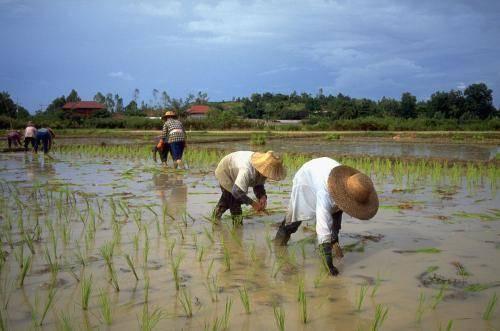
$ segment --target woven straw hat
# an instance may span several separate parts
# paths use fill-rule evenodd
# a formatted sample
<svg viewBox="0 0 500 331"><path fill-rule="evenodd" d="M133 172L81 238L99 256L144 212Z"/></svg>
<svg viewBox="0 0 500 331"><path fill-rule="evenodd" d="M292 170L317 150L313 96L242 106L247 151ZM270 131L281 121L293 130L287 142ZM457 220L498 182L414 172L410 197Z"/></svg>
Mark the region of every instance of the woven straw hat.
<svg viewBox="0 0 500 331"><path fill-rule="evenodd" d="M256 152L252 155L251 160L252 165L256 170L267 178L278 181L284 179L286 176L286 171L283 165L282 159L279 156L275 155L273 151L269 151L265 153Z"/></svg>
<svg viewBox="0 0 500 331"><path fill-rule="evenodd" d="M351 216L363 220L369 220L377 213L379 205L378 197L371 179L366 175L351 167L342 165L332 169L328 179L328 190L330 194L339 208Z"/></svg>
<svg viewBox="0 0 500 331"><path fill-rule="evenodd" d="M162 117L162 119L164 119L168 117L173 117L177 116L176 112L174 111L167 111Z"/></svg>

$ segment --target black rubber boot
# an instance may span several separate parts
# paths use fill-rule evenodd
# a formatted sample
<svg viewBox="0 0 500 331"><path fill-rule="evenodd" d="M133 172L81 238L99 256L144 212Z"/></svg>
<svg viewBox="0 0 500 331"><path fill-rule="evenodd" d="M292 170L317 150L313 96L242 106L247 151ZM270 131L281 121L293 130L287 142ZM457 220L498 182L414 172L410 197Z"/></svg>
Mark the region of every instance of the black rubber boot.
<svg viewBox="0 0 500 331"><path fill-rule="evenodd" d="M283 246L285 246L289 240L291 236L291 234L296 232L301 223L300 221L293 222L290 224L284 224L286 223L286 219L284 219L280 225L274 239L275 244Z"/></svg>
<svg viewBox="0 0 500 331"><path fill-rule="evenodd" d="M324 243L319 245L319 247L320 253L326 266L329 270L330 274L333 276L337 276L339 273L338 269L333 265L332 248L332 244L330 243Z"/></svg>
<svg viewBox="0 0 500 331"><path fill-rule="evenodd" d="M223 214L228 208L224 206L222 206L218 203L215 208L212 214L212 218L214 222L220 222Z"/></svg>

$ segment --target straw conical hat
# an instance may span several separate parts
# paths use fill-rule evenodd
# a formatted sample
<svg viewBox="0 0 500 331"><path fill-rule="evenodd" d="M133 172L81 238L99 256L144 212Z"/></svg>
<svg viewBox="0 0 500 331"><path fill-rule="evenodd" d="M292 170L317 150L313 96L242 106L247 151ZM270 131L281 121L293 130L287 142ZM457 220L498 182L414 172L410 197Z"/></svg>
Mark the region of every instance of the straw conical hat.
<svg viewBox="0 0 500 331"><path fill-rule="evenodd" d="M175 111L168 111L162 116L162 120L163 119L167 117L175 117L177 115Z"/></svg>
<svg viewBox="0 0 500 331"><path fill-rule="evenodd" d="M366 175L353 168L342 165L332 169L328 179L328 191L339 208L351 216L363 220L369 220L377 213L379 205L378 197L371 179Z"/></svg>
<svg viewBox="0 0 500 331"><path fill-rule="evenodd" d="M279 156L275 155L273 151L269 151L265 153L257 152L252 155L251 162L254 168L260 173L269 179L278 181L284 179L286 176L286 171L283 165L282 159Z"/></svg>

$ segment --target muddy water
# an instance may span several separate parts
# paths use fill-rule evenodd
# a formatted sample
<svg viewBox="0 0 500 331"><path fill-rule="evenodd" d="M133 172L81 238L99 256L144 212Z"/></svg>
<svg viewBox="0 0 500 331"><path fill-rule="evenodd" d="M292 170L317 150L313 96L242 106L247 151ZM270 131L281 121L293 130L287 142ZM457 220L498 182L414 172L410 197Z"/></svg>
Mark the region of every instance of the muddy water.
<svg viewBox="0 0 500 331"><path fill-rule="evenodd" d="M439 182L424 181L408 186L389 178L374 178L383 205L373 220L364 222L344 216L340 240L345 249L345 258L336 262L342 274L335 278L325 276L316 250L314 224L303 224L284 250L268 244L283 216L290 189L291 178L267 185L271 216L250 215L245 218L243 227L233 228L228 217L222 224L214 225L207 219L220 193L211 169L192 169L186 172L161 169L149 161L127 161L116 159L88 159L66 155L55 155L53 159L27 154L0 154L2 248L8 255L0 273L1 285L2 317L11 329L33 329L33 311L39 322L51 285L58 289L43 323L43 329L53 329L60 325L64 315L75 328L106 328L99 306L99 291L108 294L112 304L112 329L138 329L145 306L152 313L158 307L164 312L156 329L200 329L213 326L215 318L223 317L227 299L233 300L227 326L233 330L271 330L276 328L273 305L285 310L285 328L292 330L306 329L365 330L371 327L378 304L389 309L381 330L435 330L453 320L454 330L487 329L500 327L500 318L497 307L490 322L481 318L489 298L500 290L500 242L499 199L496 193L497 182L481 181L476 185L449 185L446 178ZM24 246L24 256L30 255L28 246L23 244L21 225L25 232L31 234L37 219L42 229L40 241L34 243L33 263L22 288L18 286L20 270L16 256ZM115 291L110 282L105 262L99 253L99 247L115 239L113 262L120 291ZM57 260L61 268L53 281L44 252L46 247L50 253L54 246L49 233L50 224L55 230ZM88 310L82 310L79 278L92 275L92 290ZM300 319L297 291L299 280L304 280L309 320L304 325ZM181 292L176 291L170 263L180 255L182 259L179 270ZM188 318L179 300L183 288L192 299L193 316ZM251 304L251 314L245 314L238 292L243 286L247 288ZM369 288L361 310L357 310L357 292L366 284ZM421 322L415 322L420 292L426 296ZM124 253L131 256L139 277L137 282L124 258ZM465 286L479 284L490 287L478 292L464 291ZM442 301L436 299L441 288L440 279L449 281ZM76 257L78 250L85 256L86 266L82 266ZM149 301L145 302L145 279L149 279ZM437 253L421 253L421 248L435 248ZM70 227L69 240L64 240L63 230ZM230 269L224 261L224 250L230 257ZM217 291L208 290L216 278ZM462 275L457 274L457 263L463 267ZM146 236L150 245L145 258ZM378 277L380 285L371 297ZM434 272L426 273L427 268L436 266ZM91 220L95 214L95 234ZM119 228L119 237L114 232L114 227Z"/></svg>

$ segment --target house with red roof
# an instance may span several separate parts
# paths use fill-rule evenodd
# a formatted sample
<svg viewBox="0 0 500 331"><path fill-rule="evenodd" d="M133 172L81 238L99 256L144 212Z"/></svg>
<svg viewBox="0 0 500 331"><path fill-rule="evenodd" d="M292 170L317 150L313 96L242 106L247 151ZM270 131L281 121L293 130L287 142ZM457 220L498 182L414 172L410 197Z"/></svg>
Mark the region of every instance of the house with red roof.
<svg viewBox="0 0 500 331"><path fill-rule="evenodd" d="M209 111L210 111L210 107L206 105L192 105L187 111L188 117L190 118L197 119L201 119L206 118Z"/></svg>
<svg viewBox="0 0 500 331"><path fill-rule="evenodd" d="M78 102L69 102L65 104L62 108L64 110L69 111L73 114L82 116L83 117L89 117L93 115L96 111L101 110L105 110L106 106L100 103L93 101L80 101Z"/></svg>

